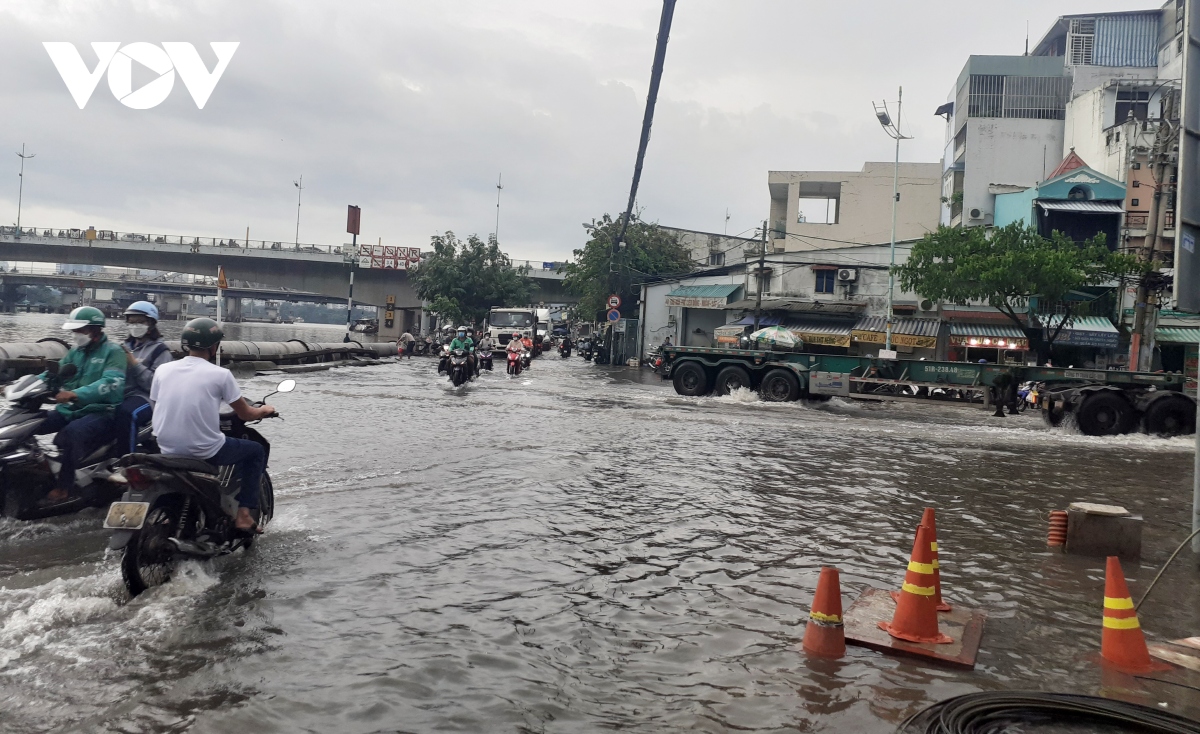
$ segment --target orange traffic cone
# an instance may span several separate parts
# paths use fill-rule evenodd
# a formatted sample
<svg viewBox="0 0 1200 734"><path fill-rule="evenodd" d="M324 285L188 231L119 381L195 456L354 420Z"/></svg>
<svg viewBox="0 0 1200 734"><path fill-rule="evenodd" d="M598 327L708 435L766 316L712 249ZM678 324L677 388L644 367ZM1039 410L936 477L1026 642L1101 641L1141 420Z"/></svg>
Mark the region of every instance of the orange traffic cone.
<svg viewBox="0 0 1200 734"><path fill-rule="evenodd" d="M935 609L940 612L947 612L952 611L952 607L942 599L940 582L939 549L936 530L935 509L926 507L920 524L929 528L931 535L931 547L935 594ZM889 592L894 600L898 602L900 597L900 591Z"/></svg>
<svg viewBox="0 0 1200 734"><path fill-rule="evenodd" d="M921 525L918 529L905 578L891 623L879 622L879 627L898 639L919 643L935 643L942 644L954 642L951 638L939 632L936 607L931 532L927 526Z"/></svg>
<svg viewBox="0 0 1200 734"><path fill-rule="evenodd" d="M1101 650L1101 657L1122 670L1135 673L1154 670L1162 668L1151 660L1140 624L1117 557L1110 555L1107 559Z"/></svg>
<svg viewBox="0 0 1200 734"><path fill-rule="evenodd" d="M844 656L846 648L842 616L842 607L840 591L839 573L836 568L822 567L802 644L804 651L822 656L838 658Z"/></svg>

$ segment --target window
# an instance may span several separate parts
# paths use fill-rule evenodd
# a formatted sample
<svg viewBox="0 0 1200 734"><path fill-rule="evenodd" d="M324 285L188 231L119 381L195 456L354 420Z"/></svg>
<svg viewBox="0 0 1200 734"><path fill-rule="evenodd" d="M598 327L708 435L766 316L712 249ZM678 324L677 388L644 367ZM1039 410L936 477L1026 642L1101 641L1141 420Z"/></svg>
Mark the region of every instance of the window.
<svg viewBox="0 0 1200 734"><path fill-rule="evenodd" d="M1095 19L1072 19L1067 41L1067 48L1070 65L1092 65L1094 56Z"/></svg>
<svg viewBox="0 0 1200 734"><path fill-rule="evenodd" d="M1136 188L1140 187L1140 180L1135 179L1132 183L1132 188Z"/></svg>
<svg viewBox="0 0 1200 734"><path fill-rule="evenodd" d="M725 263L725 252L710 252L708 264L715 267L723 266Z"/></svg>
<svg viewBox="0 0 1200 734"><path fill-rule="evenodd" d="M816 281L815 290L816 293L833 294L836 281L837 271L832 269L815 270Z"/></svg>
<svg viewBox="0 0 1200 734"><path fill-rule="evenodd" d="M1139 206L1139 202L1140 200L1136 198L1135 198L1131 200L1131 206L1135 207Z"/></svg>
<svg viewBox="0 0 1200 734"><path fill-rule="evenodd" d="M1116 95L1116 102L1114 120L1114 124L1124 123L1131 115L1135 120L1147 120L1150 95L1150 90L1130 87L1118 87Z"/></svg>

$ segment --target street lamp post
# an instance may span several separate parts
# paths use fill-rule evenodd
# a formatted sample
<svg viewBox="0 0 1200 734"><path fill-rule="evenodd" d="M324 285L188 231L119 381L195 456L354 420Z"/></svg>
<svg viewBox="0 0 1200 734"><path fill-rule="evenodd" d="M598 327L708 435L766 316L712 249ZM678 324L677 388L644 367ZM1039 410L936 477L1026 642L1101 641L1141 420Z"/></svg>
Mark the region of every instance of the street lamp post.
<svg viewBox="0 0 1200 734"><path fill-rule="evenodd" d="M895 154L890 245L890 260L886 323L885 350L892 351L893 326L894 316L893 311L897 205L900 197L898 187L898 175L900 140L912 138L904 135L900 131L902 104L902 86L898 92L896 120L891 119L885 102L873 104L877 118L886 133L896 141Z"/></svg>
<svg viewBox="0 0 1200 734"><path fill-rule="evenodd" d="M294 181L294 186L298 189L297 212L295 242L295 246L298 252L298 236L300 221L300 213L301 199L303 188L303 176L302 173L298 181Z"/></svg>
<svg viewBox="0 0 1200 734"><path fill-rule="evenodd" d="M16 226L17 230L16 237L20 238L21 232L20 227L21 209L23 197L23 171L25 160L35 157L36 154L25 154L25 144L22 144L22 151L16 154L21 158L19 177L19 189L18 208Z"/></svg>

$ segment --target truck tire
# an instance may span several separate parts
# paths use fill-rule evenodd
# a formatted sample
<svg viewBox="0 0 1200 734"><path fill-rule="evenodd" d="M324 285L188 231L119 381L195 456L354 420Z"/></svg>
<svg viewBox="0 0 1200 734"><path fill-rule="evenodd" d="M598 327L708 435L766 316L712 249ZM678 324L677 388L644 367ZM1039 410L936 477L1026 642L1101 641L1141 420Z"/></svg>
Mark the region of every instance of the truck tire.
<svg viewBox="0 0 1200 734"><path fill-rule="evenodd" d="M1065 416L1065 411L1061 401L1057 401L1047 398L1042 398L1042 403L1040 406L1040 412L1045 424L1051 427L1057 427L1061 425Z"/></svg>
<svg viewBox="0 0 1200 734"><path fill-rule="evenodd" d="M1145 413L1145 426L1148 433L1167 436L1195 433L1196 407L1191 400L1181 396L1172 396L1156 400Z"/></svg>
<svg viewBox="0 0 1200 734"><path fill-rule="evenodd" d="M688 361L676 368L672 379L676 392L681 395L692 397L702 396L707 394L709 390L707 374L702 366L694 362Z"/></svg>
<svg viewBox="0 0 1200 734"><path fill-rule="evenodd" d="M795 401L799 396L800 392L799 382L793 373L787 370L778 368L772 370L765 375L760 385L760 394L765 401L775 402Z"/></svg>
<svg viewBox="0 0 1200 734"><path fill-rule="evenodd" d="M1125 398L1111 391L1097 391L1086 397L1075 413L1076 421L1081 432L1086 435L1099 436L1116 435L1127 432L1132 428L1136 414L1134 409Z"/></svg>
<svg viewBox="0 0 1200 734"><path fill-rule="evenodd" d="M751 380L749 375L745 369L737 366L727 366L718 372L715 382L714 391L717 395L727 395L740 388L751 388Z"/></svg>

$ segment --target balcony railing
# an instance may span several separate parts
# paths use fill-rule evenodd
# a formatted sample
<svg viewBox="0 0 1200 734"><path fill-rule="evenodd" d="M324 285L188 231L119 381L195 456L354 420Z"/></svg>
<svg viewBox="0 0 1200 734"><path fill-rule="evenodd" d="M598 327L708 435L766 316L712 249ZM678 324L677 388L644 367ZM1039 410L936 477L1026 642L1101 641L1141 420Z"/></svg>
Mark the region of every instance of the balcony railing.
<svg viewBox="0 0 1200 734"><path fill-rule="evenodd" d="M1147 229L1149 225L1149 211L1132 211L1126 213L1125 220L1125 226L1129 229ZM1175 212L1172 210L1167 210L1164 215L1164 229L1174 229L1175 225Z"/></svg>

